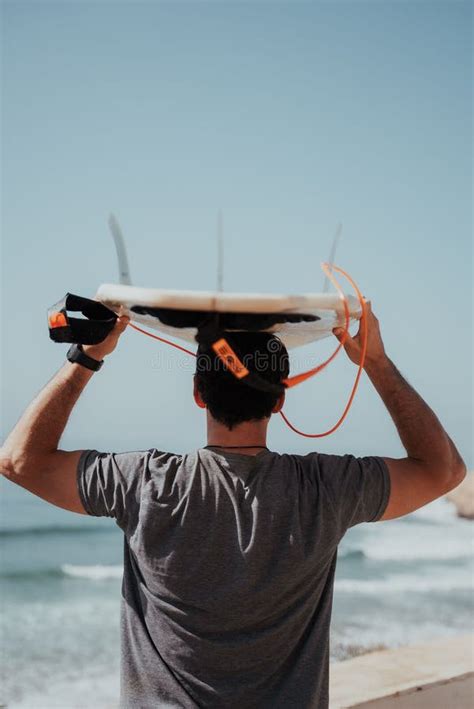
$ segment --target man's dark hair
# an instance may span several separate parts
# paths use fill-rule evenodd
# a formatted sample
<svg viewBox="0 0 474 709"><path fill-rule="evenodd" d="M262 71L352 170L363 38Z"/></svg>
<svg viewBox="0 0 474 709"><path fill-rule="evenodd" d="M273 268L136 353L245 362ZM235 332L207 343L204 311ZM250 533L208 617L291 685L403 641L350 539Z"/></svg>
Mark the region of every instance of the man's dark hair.
<svg viewBox="0 0 474 709"><path fill-rule="evenodd" d="M239 380L227 369L212 349L199 344L197 355L197 362L195 379L198 392L214 419L231 429L236 425L245 421L258 420L269 417L278 400L278 394L261 391ZM269 332L224 332L226 340L249 371L256 372L262 379L277 385L289 376L289 359L287 350L279 339Z"/></svg>

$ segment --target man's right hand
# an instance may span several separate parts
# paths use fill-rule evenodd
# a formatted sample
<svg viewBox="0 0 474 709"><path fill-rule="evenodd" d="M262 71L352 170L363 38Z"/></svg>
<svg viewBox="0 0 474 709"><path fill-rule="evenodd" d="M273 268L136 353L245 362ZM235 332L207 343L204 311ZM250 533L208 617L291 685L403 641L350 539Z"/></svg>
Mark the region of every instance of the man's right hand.
<svg viewBox="0 0 474 709"><path fill-rule="evenodd" d="M366 309L366 317L362 316L360 321L358 333L353 337L348 333L344 344L344 348L351 361L357 365L360 365L363 344L364 328L368 326L368 335L366 356L364 366L366 368L383 360L386 356L383 342L381 336L379 322L375 315L373 314L370 301L365 301ZM340 342L343 342L345 329L343 328L334 328L333 333Z"/></svg>

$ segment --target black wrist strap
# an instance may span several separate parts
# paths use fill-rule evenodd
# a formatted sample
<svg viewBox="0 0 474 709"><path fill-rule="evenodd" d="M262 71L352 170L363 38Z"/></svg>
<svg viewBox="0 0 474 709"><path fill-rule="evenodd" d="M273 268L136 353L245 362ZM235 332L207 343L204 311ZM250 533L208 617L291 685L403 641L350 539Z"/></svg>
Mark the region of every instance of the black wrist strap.
<svg viewBox="0 0 474 709"><path fill-rule="evenodd" d="M103 364L103 360L99 361L94 359L83 352L81 345L73 344L69 349L67 353L67 359L72 363L76 363L81 365L88 369L94 371L99 371Z"/></svg>
<svg viewBox="0 0 474 709"><path fill-rule="evenodd" d="M82 344L96 344L102 342L112 330L117 319L117 315L111 310L98 301L67 293L62 299L48 310L48 324L50 337L53 341ZM71 312L80 312L84 317L72 317Z"/></svg>

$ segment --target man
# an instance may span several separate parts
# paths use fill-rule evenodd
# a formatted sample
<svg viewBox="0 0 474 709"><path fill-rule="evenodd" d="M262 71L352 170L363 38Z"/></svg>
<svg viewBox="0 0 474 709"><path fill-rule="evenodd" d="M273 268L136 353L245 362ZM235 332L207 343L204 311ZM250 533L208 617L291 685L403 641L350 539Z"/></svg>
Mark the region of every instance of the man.
<svg viewBox="0 0 474 709"><path fill-rule="evenodd" d="M283 406L284 396L257 390L238 381L218 363L212 351L200 346L193 393L197 405L207 410L207 446L184 456L155 450L117 454L57 449L70 413L94 371L80 363L67 362L28 408L2 447L0 469L6 477L53 504L78 513L113 517L124 533L124 569L121 617L122 654L121 677L121 706L134 709L155 707L324 708L328 706L329 627L338 544L349 527L364 522L392 519L411 512L458 486L465 474L465 464L434 413L399 373L385 353L377 319L367 305L368 344L365 370L392 417L407 453L404 459L309 454L305 456L273 453L265 446L269 418ZM263 333L229 334L229 341L246 365L271 382L279 382L289 374L286 352L278 339ZM83 347L85 356L100 361L114 350L128 320L122 316L103 344ZM350 359L358 365L361 354L361 330L343 345ZM343 331L334 330L339 340Z"/></svg>

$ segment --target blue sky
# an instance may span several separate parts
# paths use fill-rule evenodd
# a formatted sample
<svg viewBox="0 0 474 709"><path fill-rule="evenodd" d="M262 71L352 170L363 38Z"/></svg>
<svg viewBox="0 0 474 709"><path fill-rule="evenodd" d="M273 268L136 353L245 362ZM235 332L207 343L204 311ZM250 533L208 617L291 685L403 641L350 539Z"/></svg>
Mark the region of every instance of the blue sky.
<svg viewBox="0 0 474 709"><path fill-rule="evenodd" d="M336 261L358 281L380 320L389 356L437 413L472 467L472 417L471 74L471 5L466 2L119 2L3 3L2 421L3 435L62 362L66 349L47 340L46 309L68 291L92 297L100 283L117 280L115 258L107 227L108 212L115 211L126 235L134 283L154 287L207 289L216 283L216 217L219 207L225 216L225 289L299 292L321 290L323 277L318 264L327 257L338 220L344 225ZM64 448L132 449L153 447L182 451L204 444L204 417L191 401L191 361L130 331L81 399L64 437ZM394 427L366 378L347 421L335 435L317 442L301 439L287 430L278 418L271 424L270 445L277 450L351 452L358 454L403 455ZM289 393L286 412L297 426L312 432L328 429L343 409L356 369L342 356L330 370ZM293 371L318 362L334 344L326 342L299 351Z"/></svg>

